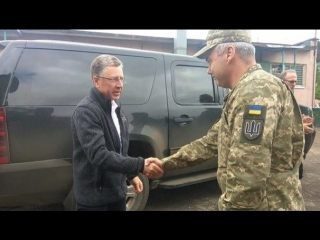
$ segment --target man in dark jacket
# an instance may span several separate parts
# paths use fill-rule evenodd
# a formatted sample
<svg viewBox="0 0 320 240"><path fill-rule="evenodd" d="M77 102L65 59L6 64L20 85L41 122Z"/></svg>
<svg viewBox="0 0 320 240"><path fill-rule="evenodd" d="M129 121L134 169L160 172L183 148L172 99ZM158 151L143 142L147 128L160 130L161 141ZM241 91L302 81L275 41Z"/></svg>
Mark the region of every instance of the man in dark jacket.
<svg viewBox="0 0 320 240"><path fill-rule="evenodd" d="M77 204L77 210L98 211L126 211L126 205L127 181L128 179L138 193L143 190L143 185L137 174L142 173L148 176L156 176L163 173L162 168L162 162L156 158L152 158L144 159L140 157L131 157L127 155L129 144L128 122L118 102L123 88L123 64L119 59L113 56L104 54L94 59L91 65L91 74L94 86L91 90L89 95L82 100L76 107L72 119L71 124L73 140L73 172L74 194L75 200Z"/></svg>
<svg viewBox="0 0 320 240"><path fill-rule="evenodd" d="M312 112L307 115L303 115L303 127L305 135L305 144L303 152L303 159L305 159L308 152L313 144L314 139L316 134L316 131L313 125L313 116ZM295 69L288 69L281 72L281 73L279 77L288 87L292 92L293 92L297 82L297 74ZM303 169L303 162L301 162L299 169L299 179L302 179L304 170Z"/></svg>

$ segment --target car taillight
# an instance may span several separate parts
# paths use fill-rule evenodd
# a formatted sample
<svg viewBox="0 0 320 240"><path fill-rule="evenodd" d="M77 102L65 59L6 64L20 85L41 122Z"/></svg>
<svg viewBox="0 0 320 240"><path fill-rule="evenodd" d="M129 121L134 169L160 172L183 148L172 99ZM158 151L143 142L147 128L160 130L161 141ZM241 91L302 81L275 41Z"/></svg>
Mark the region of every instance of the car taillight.
<svg viewBox="0 0 320 240"><path fill-rule="evenodd" d="M9 152L8 135L6 121L6 116L4 107L0 107L0 164L6 164L10 162Z"/></svg>

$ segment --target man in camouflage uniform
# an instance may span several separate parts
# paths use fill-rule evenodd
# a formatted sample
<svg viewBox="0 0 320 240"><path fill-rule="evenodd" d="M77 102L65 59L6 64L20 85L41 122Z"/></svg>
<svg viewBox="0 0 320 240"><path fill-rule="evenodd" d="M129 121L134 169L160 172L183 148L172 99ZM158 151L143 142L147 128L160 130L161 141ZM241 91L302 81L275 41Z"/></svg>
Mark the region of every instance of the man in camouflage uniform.
<svg viewBox="0 0 320 240"><path fill-rule="evenodd" d="M250 30L210 30L207 37L207 45L194 56L206 59L209 65L208 72L219 86L232 89L230 93L226 98L220 120L208 131L207 135L184 146L175 154L163 159L163 167L165 171L197 165L213 157L218 157L217 179L222 192L218 202L218 210L305 210L304 200L302 196L301 183L297 176L304 145L304 138L301 113L295 98L286 85L273 75L263 70L255 60L255 49L251 42Z"/></svg>

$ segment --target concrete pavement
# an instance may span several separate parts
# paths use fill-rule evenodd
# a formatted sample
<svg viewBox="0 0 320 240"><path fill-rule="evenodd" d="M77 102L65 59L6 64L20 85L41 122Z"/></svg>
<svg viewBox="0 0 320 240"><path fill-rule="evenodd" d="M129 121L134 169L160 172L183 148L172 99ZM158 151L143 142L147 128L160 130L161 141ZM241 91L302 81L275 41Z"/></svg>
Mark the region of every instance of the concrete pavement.
<svg viewBox="0 0 320 240"><path fill-rule="evenodd" d="M309 211L320 211L320 127L317 127L316 130L317 131L314 143L307 156L305 160L303 160L304 166L304 174L302 180L301 179L302 185L303 195L305 200L306 210Z"/></svg>

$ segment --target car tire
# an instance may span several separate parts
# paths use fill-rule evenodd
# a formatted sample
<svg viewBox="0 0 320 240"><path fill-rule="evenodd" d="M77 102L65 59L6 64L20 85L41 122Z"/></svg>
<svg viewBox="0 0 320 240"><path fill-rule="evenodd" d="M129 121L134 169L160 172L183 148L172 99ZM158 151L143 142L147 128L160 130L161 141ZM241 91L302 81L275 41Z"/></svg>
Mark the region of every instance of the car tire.
<svg viewBox="0 0 320 240"><path fill-rule="evenodd" d="M133 186L130 184L128 184L127 198L126 201L127 211L143 211L147 203L149 195L150 188L149 185L149 180L145 175L141 174L140 173L139 177L143 184L143 191L140 193L135 193L134 190Z"/></svg>

